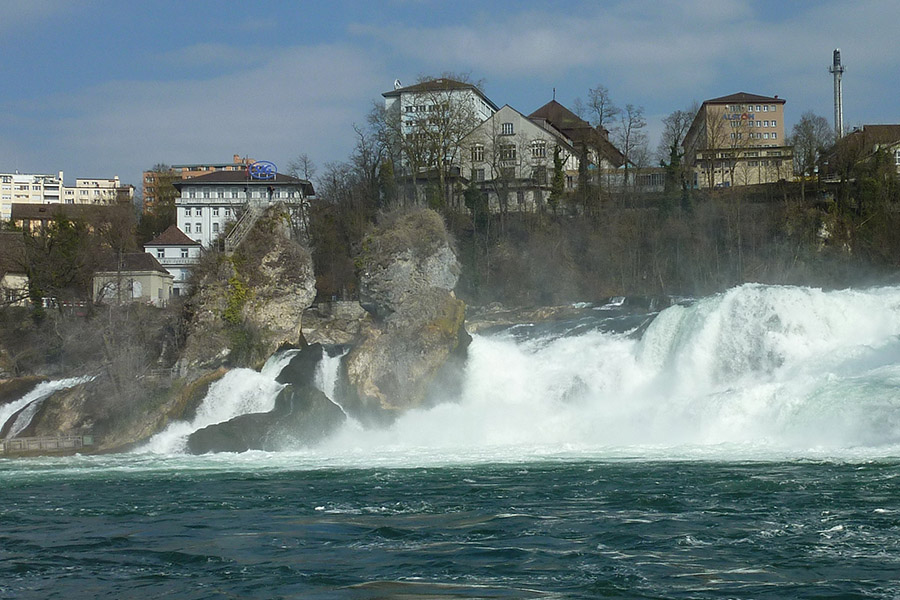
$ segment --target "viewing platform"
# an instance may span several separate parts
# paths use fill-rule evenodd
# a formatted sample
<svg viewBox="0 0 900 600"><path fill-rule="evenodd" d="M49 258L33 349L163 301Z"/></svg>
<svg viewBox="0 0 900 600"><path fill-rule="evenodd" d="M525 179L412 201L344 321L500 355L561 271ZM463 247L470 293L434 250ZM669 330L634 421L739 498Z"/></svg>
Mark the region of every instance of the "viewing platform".
<svg viewBox="0 0 900 600"><path fill-rule="evenodd" d="M37 437L15 438L0 440L0 455L41 454L74 453L83 448L92 446L94 442L92 435L79 435L77 436Z"/></svg>

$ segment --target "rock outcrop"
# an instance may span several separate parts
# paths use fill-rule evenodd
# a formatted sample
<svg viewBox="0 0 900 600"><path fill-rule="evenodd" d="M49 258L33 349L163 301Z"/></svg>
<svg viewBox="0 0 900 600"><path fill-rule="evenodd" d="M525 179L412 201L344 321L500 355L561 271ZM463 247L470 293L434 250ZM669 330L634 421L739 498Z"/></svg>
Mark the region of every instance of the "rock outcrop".
<svg viewBox="0 0 900 600"><path fill-rule="evenodd" d="M420 406L439 398L440 393L453 394L452 390L439 389L454 378L444 376L462 362L470 338L464 329L465 305L453 293L460 270L449 235L440 216L429 210L422 210L390 218L365 239L361 256L360 303L374 317L363 325L360 342L346 357L342 393L349 409L363 420L387 421L404 410Z"/></svg>
<svg viewBox="0 0 900 600"><path fill-rule="evenodd" d="M286 384L276 399L274 409L268 412L247 414L198 430L188 437L188 450L196 455L211 452L241 452L249 450L277 451L311 445L321 440L337 428L346 418L344 412L323 393L312 386L315 370L323 354L323 348L317 344L302 349L281 372L277 379L281 383Z"/></svg>
<svg viewBox="0 0 900 600"><path fill-rule="evenodd" d="M195 292L188 302L192 317L186 347L179 365L182 375L224 365L258 367L280 347L299 345L302 315L315 298L315 278L311 256L306 248L290 238L286 216L273 206L256 224L232 256L221 254L208 257L198 269Z"/></svg>

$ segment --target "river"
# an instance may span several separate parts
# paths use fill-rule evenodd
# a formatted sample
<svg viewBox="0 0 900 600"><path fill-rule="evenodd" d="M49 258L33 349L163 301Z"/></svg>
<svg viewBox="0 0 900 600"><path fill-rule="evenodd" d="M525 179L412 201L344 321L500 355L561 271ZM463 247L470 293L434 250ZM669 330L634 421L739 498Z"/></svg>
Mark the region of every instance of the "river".
<svg viewBox="0 0 900 600"><path fill-rule="evenodd" d="M185 434L235 413L265 409L279 387L273 381L285 357L275 357L262 372L236 371L206 398L195 422L174 424L133 454L0 461L0 598L574 598L900 598L900 393L900 288L831 291L804 288L745 285L722 294L642 314L619 304L585 306L581 317L562 323L519 326L474 338L461 393L430 409L410 412L387 429L367 430L352 421L317 448L286 447L280 452L189 456L182 453Z"/></svg>

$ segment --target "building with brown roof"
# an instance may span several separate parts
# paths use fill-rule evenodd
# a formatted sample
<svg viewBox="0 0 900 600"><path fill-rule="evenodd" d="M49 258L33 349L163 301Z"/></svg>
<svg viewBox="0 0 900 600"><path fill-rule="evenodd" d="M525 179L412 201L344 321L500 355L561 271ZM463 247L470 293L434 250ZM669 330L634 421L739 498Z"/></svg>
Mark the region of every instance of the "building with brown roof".
<svg viewBox="0 0 900 600"><path fill-rule="evenodd" d="M176 201L177 212L176 219L179 228L184 234L205 247L215 240L224 232L228 223L249 208L261 209L279 203L294 207L304 207L316 197L313 186L309 181L278 173L274 169L264 172L254 173L247 169L243 171L218 171L173 183L180 194Z"/></svg>
<svg viewBox="0 0 900 600"><path fill-rule="evenodd" d="M168 193L171 193L170 187L174 181L196 177L217 171L246 171L248 166L256 162L254 159L234 154L232 163L203 163L181 164L172 165L167 168L150 170L143 173L143 212L149 212L159 199L165 200Z"/></svg>
<svg viewBox="0 0 900 600"><path fill-rule="evenodd" d="M98 303L114 303L141 302L161 307L168 303L173 294L173 275L163 268L152 254L144 252L107 255L100 270L96 271L93 277L93 291L94 301Z"/></svg>
<svg viewBox="0 0 900 600"><path fill-rule="evenodd" d="M775 182L792 176L793 150L785 138L784 106L785 100L776 96L771 97L741 92L704 101L691 125L684 139L685 157L694 170L694 186L703 188L724 187Z"/></svg>
<svg viewBox="0 0 900 600"><path fill-rule="evenodd" d="M201 245L181 231L176 225L171 225L163 233L144 245L145 252L154 257L157 262L172 276L172 295L179 296L185 293L190 270L198 262L201 252Z"/></svg>
<svg viewBox="0 0 900 600"><path fill-rule="evenodd" d="M892 162L895 172L900 176L900 124L868 124L855 129L837 141L831 149L823 155L823 177L837 179L850 177L850 172L856 165L873 159L878 152L884 152L888 154L888 159Z"/></svg>

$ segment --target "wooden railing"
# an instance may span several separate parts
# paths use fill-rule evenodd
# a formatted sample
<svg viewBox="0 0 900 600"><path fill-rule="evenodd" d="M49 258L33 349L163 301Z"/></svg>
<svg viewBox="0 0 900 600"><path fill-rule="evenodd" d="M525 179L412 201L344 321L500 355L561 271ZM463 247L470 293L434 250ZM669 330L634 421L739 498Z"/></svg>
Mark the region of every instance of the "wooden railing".
<svg viewBox="0 0 900 600"><path fill-rule="evenodd" d="M66 452L93 445L93 435L78 435L76 436L41 437L12 438L0 441L0 454Z"/></svg>

